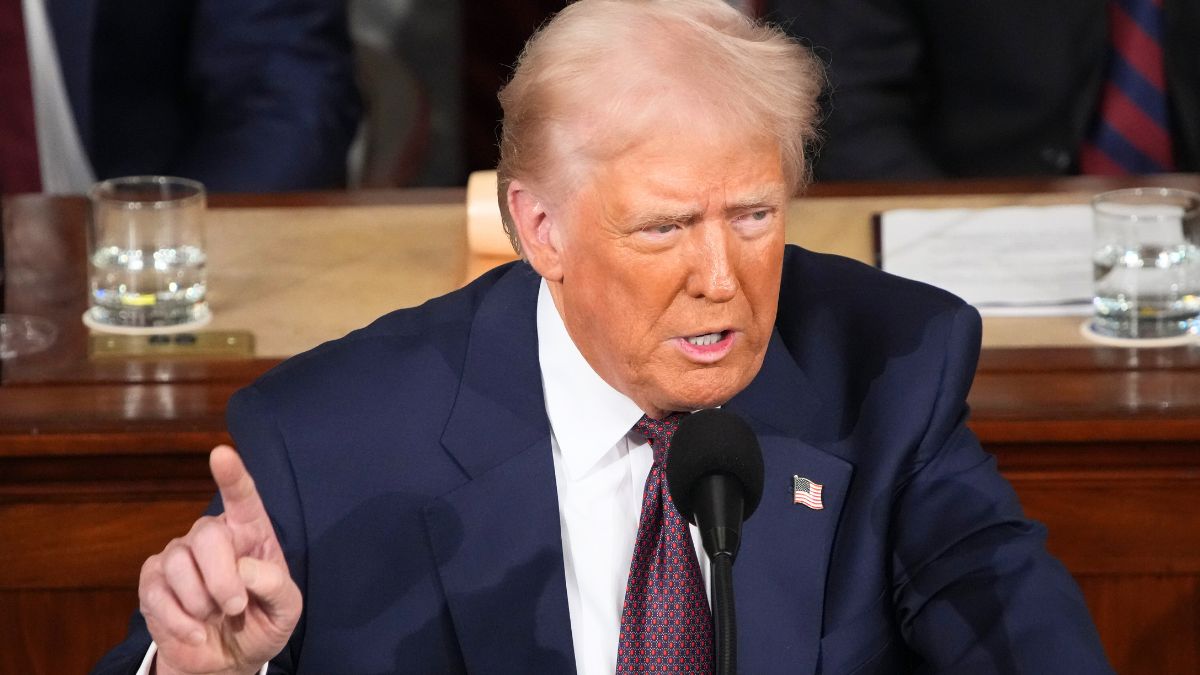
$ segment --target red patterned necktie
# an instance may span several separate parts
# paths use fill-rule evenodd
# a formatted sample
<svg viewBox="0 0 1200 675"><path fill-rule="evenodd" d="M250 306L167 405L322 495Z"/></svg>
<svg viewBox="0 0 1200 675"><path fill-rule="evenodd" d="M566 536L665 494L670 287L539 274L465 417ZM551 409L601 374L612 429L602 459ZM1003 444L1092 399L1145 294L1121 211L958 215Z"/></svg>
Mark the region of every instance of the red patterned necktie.
<svg viewBox="0 0 1200 675"><path fill-rule="evenodd" d="M41 191L41 184L29 65L21 0L0 0L0 194Z"/></svg>
<svg viewBox="0 0 1200 675"><path fill-rule="evenodd" d="M698 561L689 529L672 503L668 492L665 471L671 439L684 414L674 413L659 422L644 415L634 428L649 439L654 455L653 464L645 485L641 513L622 614L616 673L710 674L713 666L713 641L711 616Z"/></svg>
<svg viewBox="0 0 1200 675"><path fill-rule="evenodd" d="M1101 95L1095 127L1081 148L1080 167L1082 173L1108 175L1162 173L1173 169L1162 42L1163 30L1163 0L1108 0L1109 29L1108 78Z"/></svg>

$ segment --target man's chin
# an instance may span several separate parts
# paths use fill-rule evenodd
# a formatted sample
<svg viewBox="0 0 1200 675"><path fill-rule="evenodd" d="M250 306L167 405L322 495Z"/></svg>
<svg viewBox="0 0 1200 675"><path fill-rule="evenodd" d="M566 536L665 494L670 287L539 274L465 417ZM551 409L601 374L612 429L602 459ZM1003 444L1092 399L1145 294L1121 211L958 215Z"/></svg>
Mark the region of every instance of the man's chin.
<svg viewBox="0 0 1200 675"><path fill-rule="evenodd" d="M702 387L692 387L670 391L665 399L670 403L665 409L674 411L689 412L702 409L717 407L726 403L749 384L749 378L743 382L740 377L737 382L731 384L728 379L722 382L708 384Z"/></svg>

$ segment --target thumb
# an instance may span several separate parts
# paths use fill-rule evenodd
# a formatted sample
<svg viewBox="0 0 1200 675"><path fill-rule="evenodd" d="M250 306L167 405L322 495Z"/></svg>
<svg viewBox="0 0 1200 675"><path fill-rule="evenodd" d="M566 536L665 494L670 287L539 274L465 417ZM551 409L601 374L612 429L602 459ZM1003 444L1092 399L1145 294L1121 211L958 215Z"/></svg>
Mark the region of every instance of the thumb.
<svg viewBox="0 0 1200 675"><path fill-rule="evenodd" d="M293 629L299 617L301 605L301 596L298 588L291 578L286 566L250 557L241 557L237 564L239 575L248 592L258 603L272 624L277 628L288 633Z"/></svg>

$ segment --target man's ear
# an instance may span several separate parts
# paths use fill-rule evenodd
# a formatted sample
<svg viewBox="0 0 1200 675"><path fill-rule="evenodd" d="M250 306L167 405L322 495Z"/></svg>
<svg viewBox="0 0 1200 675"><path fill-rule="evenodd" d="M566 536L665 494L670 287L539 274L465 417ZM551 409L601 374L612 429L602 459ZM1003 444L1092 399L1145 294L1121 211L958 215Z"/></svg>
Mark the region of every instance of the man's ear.
<svg viewBox="0 0 1200 675"><path fill-rule="evenodd" d="M529 187L516 179L508 185L507 196L508 210L514 222L523 253L531 265L541 276L549 281L561 281L563 276L562 263L562 224L557 217L557 213L551 213L548 203L540 199Z"/></svg>

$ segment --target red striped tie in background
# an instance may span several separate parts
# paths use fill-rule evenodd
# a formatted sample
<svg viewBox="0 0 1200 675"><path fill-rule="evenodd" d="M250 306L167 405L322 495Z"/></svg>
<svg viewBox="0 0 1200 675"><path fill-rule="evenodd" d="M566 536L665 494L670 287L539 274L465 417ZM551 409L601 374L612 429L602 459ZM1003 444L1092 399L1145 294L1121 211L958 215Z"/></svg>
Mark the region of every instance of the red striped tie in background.
<svg viewBox="0 0 1200 675"><path fill-rule="evenodd" d="M1109 175L1160 173L1173 170L1162 42L1164 29L1162 0L1110 0L1108 5L1110 46L1107 82L1102 90L1095 127L1081 149L1080 168L1083 173Z"/></svg>

